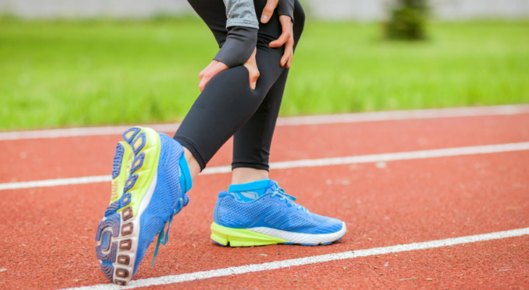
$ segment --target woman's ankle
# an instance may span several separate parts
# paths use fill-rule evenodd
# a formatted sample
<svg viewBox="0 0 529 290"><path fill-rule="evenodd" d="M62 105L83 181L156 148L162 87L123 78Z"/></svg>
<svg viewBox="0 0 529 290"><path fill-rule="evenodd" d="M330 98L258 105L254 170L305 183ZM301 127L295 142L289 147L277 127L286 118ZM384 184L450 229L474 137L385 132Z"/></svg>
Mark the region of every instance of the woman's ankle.
<svg viewBox="0 0 529 290"><path fill-rule="evenodd" d="M269 178L269 174L267 170L252 168L239 167L232 170L232 183L230 184L241 184L248 183Z"/></svg>
<svg viewBox="0 0 529 290"><path fill-rule="evenodd" d="M192 181L193 180L197 177L201 170L201 168L198 162L191 152L185 147L183 147L184 149L184 156L186 159L189 169L191 177Z"/></svg>

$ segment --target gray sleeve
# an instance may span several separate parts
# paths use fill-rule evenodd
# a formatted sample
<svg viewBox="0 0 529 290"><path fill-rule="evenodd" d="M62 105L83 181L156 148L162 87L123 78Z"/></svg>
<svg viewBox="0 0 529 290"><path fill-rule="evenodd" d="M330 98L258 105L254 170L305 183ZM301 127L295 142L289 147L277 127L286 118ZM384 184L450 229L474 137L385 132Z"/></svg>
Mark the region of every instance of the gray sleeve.
<svg viewBox="0 0 529 290"><path fill-rule="evenodd" d="M285 15L290 16L290 17L294 23L294 0L279 0L277 8L277 11L278 15Z"/></svg>
<svg viewBox="0 0 529 290"><path fill-rule="evenodd" d="M256 14L253 0L223 0L226 8L226 12L227 20L226 26L227 28L235 26L239 26L250 27L255 29L259 29L259 23Z"/></svg>
<svg viewBox="0 0 529 290"><path fill-rule="evenodd" d="M258 30L253 28L237 26L228 29L228 35L226 40L222 47L217 54L214 59L215 60L222 62L231 68L245 63L251 55L256 47Z"/></svg>

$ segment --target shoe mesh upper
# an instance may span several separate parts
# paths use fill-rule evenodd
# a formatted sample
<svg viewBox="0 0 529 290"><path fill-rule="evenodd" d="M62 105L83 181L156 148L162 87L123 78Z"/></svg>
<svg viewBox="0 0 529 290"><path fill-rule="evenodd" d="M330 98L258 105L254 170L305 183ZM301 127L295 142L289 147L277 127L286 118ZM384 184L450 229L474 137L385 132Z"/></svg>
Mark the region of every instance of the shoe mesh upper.
<svg viewBox="0 0 529 290"><path fill-rule="evenodd" d="M180 198L184 198L184 194L180 186L179 175L179 161L183 153L183 147L178 143L168 136L164 134L160 134L161 144L161 148L157 176L157 183L151 201L141 217L140 238L138 245L137 255L134 272L135 273L149 246L154 240L158 234L173 215L175 208L179 206L177 202Z"/></svg>
<svg viewBox="0 0 529 290"><path fill-rule="evenodd" d="M297 209L296 206L289 206L284 200L280 200L281 196L277 195L272 198L270 193L268 193L251 202L242 202L238 201L230 194L221 194L217 203L216 214L214 218L216 223L222 226L233 228L238 228L267 227L287 231L311 234L324 234L338 232L342 227L342 221L335 219L326 217Z"/></svg>

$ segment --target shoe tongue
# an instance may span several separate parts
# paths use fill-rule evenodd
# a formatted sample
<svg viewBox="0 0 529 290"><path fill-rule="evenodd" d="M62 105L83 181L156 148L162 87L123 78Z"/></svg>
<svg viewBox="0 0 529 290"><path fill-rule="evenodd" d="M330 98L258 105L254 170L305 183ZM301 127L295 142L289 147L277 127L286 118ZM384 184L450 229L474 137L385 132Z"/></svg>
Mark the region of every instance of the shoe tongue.
<svg viewBox="0 0 529 290"><path fill-rule="evenodd" d="M264 194L272 193L278 189L279 187L277 183L275 181L271 180L270 181L267 186L265 190L265 192Z"/></svg>

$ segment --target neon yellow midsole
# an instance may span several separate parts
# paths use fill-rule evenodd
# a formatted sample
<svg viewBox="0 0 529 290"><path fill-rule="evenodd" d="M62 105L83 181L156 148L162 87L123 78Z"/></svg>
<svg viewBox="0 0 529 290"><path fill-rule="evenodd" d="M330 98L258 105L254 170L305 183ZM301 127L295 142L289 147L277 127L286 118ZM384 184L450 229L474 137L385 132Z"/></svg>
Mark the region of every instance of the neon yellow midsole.
<svg viewBox="0 0 529 290"><path fill-rule="evenodd" d="M132 145L137 141L141 133L145 132L146 138L146 145L135 155L137 156L144 152L145 156L143 165L132 174L139 176L132 188L127 191L131 194L131 200L130 205L133 211L133 216L137 216L141 202L149 188L157 172L161 147L161 142L159 134L151 128L143 128L142 129L131 143ZM120 213L124 208L118 210Z"/></svg>
<svg viewBox="0 0 529 290"><path fill-rule="evenodd" d="M125 183L130 173L131 166L135 156L131 147L128 143L124 141L118 142L125 148L122 159L121 163L120 172L118 176L112 180L112 190L110 204L111 204L117 200L123 195L123 191Z"/></svg>
<svg viewBox="0 0 529 290"><path fill-rule="evenodd" d="M287 243L288 241L275 237L255 232L250 230L242 229L236 229L224 227L217 224L214 221L211 226L211 239L215 241L220 244L227 246L228 244L233 247L248 246L256 246L276 244L283 243Z"/></svg>

